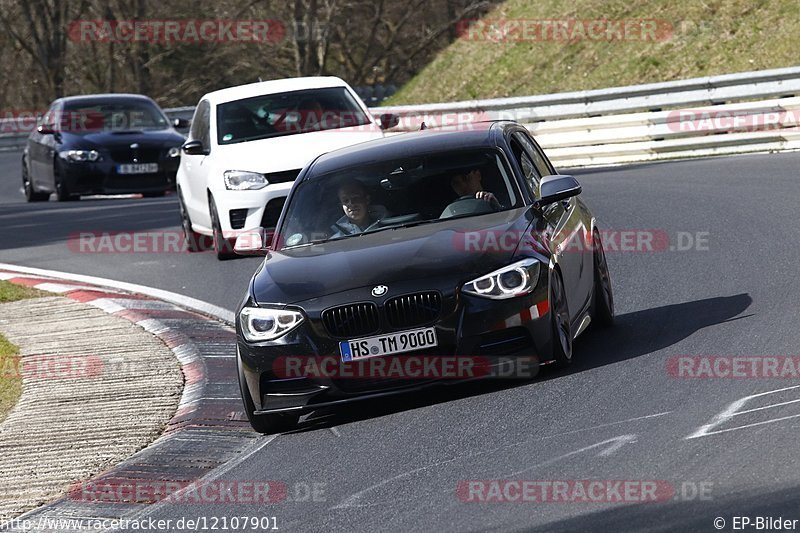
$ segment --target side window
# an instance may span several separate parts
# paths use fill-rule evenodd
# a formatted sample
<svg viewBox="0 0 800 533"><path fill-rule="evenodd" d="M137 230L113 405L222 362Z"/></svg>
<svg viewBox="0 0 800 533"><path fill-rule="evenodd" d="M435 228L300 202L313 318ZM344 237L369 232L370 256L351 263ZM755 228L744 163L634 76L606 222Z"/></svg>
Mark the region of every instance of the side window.
<svg viewBox="0 0 800 533"><path fill-rule="evenodd" d="M54 103L49 109L43 116L39 118L37 126L44 124L53 127L57 125L58 114L57 111L58 105Z"/></svg>
<svg viewBox="0 0 800 533"><path fill-rule="evenodd" d="M196 110L192 122L190 132L190 138L193 140L200 140L203 144L206 150L209 150L211 147L209 127L210 125L210 105L208 101L201 101Z"/></svg>
<svg viewBox="0 0 800 533"><path fill-rule="evenodd" d="M526 182L531 193L534 197L537 195L541 176L535 166L531 158L518 140L516 132L511 139L511 147L514 156L521 168Z"/></svg>
<svg viewBox="0 0 800 533"><path fill-rule="evenodd" d="M541 150L530 138L526 133L520 132L514 133L514 137L518 139L532 159L541 177L552 175L556 173Z"/></svg>

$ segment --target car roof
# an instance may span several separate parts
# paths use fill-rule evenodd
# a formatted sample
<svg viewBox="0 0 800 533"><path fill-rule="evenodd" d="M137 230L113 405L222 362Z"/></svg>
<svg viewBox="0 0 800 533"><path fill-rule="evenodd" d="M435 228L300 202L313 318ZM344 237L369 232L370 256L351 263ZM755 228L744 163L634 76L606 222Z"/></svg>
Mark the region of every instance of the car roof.
<svg viewBox="0 0 800 533"><path fill-rule="evenodd" d="M414 155L469 149L492 148L497 146L504 130L514 123L509 121L472 122L468 129L444 127L400 134L354 145L323 154L315 160L310 169L310 176L318 176L342 168L383 160L392 160Z"/></svg>
<svg viewBox="0 0 800 533"><path fill-rule="evenodd" d="M54 103L58 102L66 104L83 104L96 102L126 101L135 100L146 101L152 103L154 103L152 99L145 95L128 93L104 93L100 94L78 95L73 96L63 97L55 101Z"/></svg>
<svg viewBox="0 0 800 533"><path fill-rule="evenodd" d="M212 104L217 104L264 95L319 88L340 87L348 86L343 80L337 77L317 76L319 77L302 77L263 81L223 89L205 94L200 100L207 100Z"/></svg>

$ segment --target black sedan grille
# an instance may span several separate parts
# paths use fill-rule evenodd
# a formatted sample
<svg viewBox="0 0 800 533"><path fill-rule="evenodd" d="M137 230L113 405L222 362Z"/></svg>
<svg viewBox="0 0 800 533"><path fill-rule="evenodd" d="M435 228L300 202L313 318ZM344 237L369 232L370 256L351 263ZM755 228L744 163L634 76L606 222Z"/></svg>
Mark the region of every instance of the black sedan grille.
<svg viewBox="0 0 800 533"><path fill-rule="evenodd" d="M377 307L374 303L364 302L332 308L324 311L321 316L323 324L330 335L337 337L349 338L367 335L375 333L379 330L379 320Z"/></svg>
<svg viewBox="0 0 800 533"><path fill-rule="evenodd" d="M432 291L399 296L388 300L385 305L386 319L391 328L408 328L427 324L437 319L441 310L441 295L437 292Z"/></svg>

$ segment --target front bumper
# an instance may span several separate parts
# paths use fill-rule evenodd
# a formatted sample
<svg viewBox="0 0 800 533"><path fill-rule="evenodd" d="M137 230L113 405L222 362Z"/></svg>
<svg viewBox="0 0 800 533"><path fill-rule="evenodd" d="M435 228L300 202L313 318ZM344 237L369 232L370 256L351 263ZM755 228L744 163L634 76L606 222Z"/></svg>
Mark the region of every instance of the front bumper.
<svg viewBox="0 0 800 533"><path fill-rule="evenodd" d="M300 326L273 342L252 344L244 340L237 320L239 363L257 414L284 412L303 412L357 400L382 397L391 394L414 391L436 384L453 384L488 376L515 378L535 376L540 364L552 360L553 346L547 287L547 269L543 270L537 290L527 296L505 300L490 300L456 292L446 280L421 288L419 282L407 283L405 287L394 284L394 295L435 289L442 295L441 312L434 322L419 327L434 327L439 345L433 348L345 363L340 360L339 340L353 340L331 336L321 321L322 311L343 302L354 301L347 293L325 296L292 308L301 308L306 318ZM382 327L380 334L417 328L389 329ZM383 311L382 301L378 308Z"/></svg>
<svg viewBox="0 0 800 533"><path fill-rule="evenodd" d="M214 191L214 199L218 210L223 237L233 239L244 232L265 228L275 228L284 203L294 182L271 184L262 189L254 190L233 191L225 189Z"/></svg>
<svg viewBox="0 0 800 533"><path fill-rule="evenodd" d="M159 169L157 173L143 174L120 174L117 170L119 163L111 160L103 160L95 162L62 162L59 168L61 178L71 194L121 194L159 192L175 189L176 175L179 163L179 158L166 158L158 161Z"/></svg>

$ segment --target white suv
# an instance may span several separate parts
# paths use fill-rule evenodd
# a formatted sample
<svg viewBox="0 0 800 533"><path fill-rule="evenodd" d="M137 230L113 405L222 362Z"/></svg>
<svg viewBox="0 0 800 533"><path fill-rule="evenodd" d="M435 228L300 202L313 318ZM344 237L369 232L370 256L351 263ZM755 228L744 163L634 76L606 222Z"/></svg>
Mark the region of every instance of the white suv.
<svg viewBox="0 0 800 533"><path fill-rule="evenodd" d="M202 97L195 110L188 140L184 145L177 176L177 185L184 233L191 252L203 249L203 236L210 237L217 257L223 259L233 255L231 240L243 232L260 228L274 229L292 183L306 163L323 153L354 144L382 137L384 129L397 124L397 118L391 115L383 115L379 124L353 90L343 80L333 77L307 77L260 82L211 92Z"/></svg>

